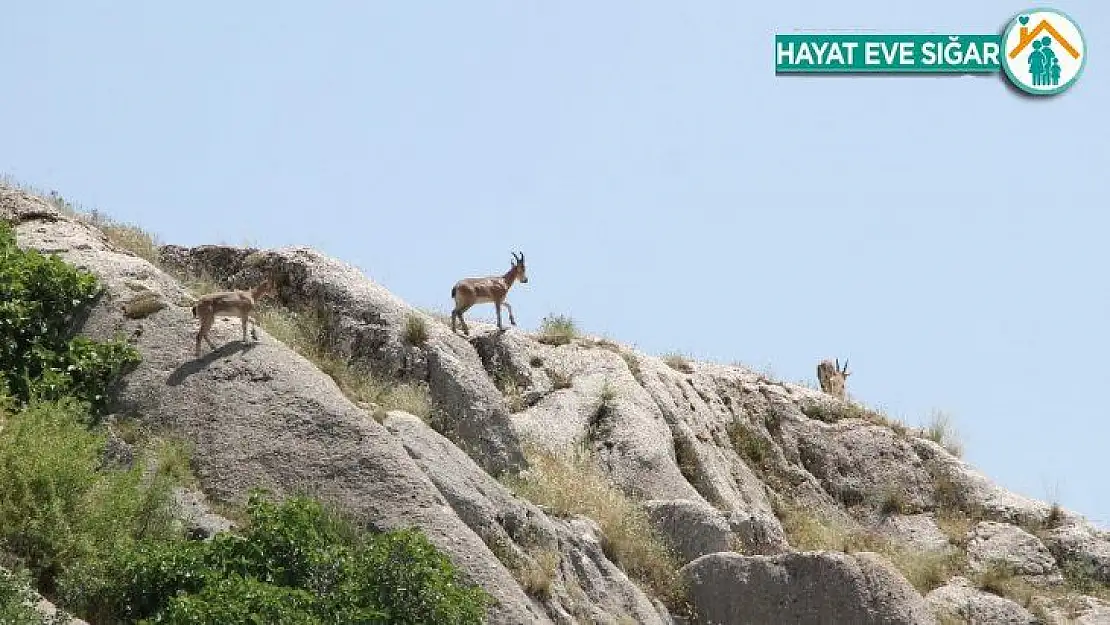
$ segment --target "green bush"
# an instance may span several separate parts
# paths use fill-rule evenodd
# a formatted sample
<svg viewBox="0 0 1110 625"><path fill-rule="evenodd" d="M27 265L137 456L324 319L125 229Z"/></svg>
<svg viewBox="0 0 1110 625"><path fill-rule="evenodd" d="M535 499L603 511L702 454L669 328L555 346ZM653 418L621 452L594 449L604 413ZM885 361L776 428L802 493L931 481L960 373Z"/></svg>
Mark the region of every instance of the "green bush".
<svg viewBox="0 0 1110 625"><path fill-rule="evenodd" d="M25 624L34 624L51 622L36 611L33 606L33 595L29 586L29 581L25 573L13 573L0 567L0 623Z"/></svg>
<svg viewBox="0 0 1110 625"><path fill-rule="evenodd" d="M0 390L24 404L33 399L54 400L72 396L90 404L96 411L104 407L108 387L119 375L139 361L138 351L124 342L99 343L82 337L70 338L81 315L101 292L94 275L67 264L57 257L19 248L10 225L0 222Z"/></svg>
<svg viewBox="0 0 1110 625"><path fill-rule="evenodd" d="M133 622L147 619L162 623L240 623L245 615L263 622L300 623L427 623L460 624L483 622L489 598L481 589L462 583L454 566L417 530L401 530L378 534L364 534L311 498L294 497L276 505L256 493L248 500L249 521L241 534L221 533L208 543L182 542L141 546L119 553L83 578L99 580L96 585L85 585L83 596L73 597L84 615L97 622Z"/></svg>
<svg viewBox="0 0 1110 625"><path fill-rule="evenodd" d="M34 404L17 413L0 418L0 549L14 555L31 573L40 591L51 592L58 576L70 565L101 558L140 539L164 538L172 532L169 511L169 480L157 474L147 485L141 484L143 466L137 466L128 471L100 471L100 456L106 438L81 424L86 415L84 405L72 399L64 401Z"/></svg>

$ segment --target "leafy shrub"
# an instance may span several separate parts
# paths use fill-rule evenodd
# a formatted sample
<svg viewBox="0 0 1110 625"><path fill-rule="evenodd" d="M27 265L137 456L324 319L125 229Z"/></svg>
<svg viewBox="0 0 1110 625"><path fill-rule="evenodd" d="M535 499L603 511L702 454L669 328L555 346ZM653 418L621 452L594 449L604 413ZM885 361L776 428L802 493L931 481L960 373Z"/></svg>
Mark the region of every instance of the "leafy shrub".
<svg viewBox="0 0 1110 625"><path fill-rule="evenodd" d="M139 362L139 354L132 346L120 341L100 343L82 337L70 338L82 312L96 299L100 290L94 275L65 263L59 257L17 247L11 226L3 222L0 226L0 389L24 404L32 399L55 400L70 396L86 402L99 411L107 402L107 391L111 383L128 368Z"/></svg>
<svg viewBox="0 0 1110 625"><path fill-rule="evenodd" d="M564 315L557 315L553 314L545 317L541 323L540 335L538 341L545 344L556 346L568 344L577 337L578 333L575 323L571 317Z"/></svg>
<svg viewBox="0 0 1110 625"><path fill-rule="evenodd" d="M50 622L33 608L33 594L29 586L29 580L26 573L14 573L0 567L0 623L17 623L22 624L43 623Z"/></svg>
<svg viewBox="0 0 1110 625"><path fill-rule="evenodd" d="M296 496L276 505L255 492L248 502L249 521L241 534L220 533L211 542L180 542L141 546L117 554L85 579L97 579L76 598L89 618L98 622L133 621L145 619L169 623L277 622L284 623L434 623L457 624L483 622L489 598L481 589L462 583L455 568L419 531L408 529L379 534L360 534L352 525L311 499Z"/></svg>
<svg viewBox="0 0 1110 625"><path fill-rule="evenodd" d="M169 485L164 477L158 475L145 487L141 482L143 467L138 465L129 471L100 471L99 465L105 437L86 428L81 422L85 415L83 404L71 399L66 401L33 404L18 413L6 417L0 430L0 548L14 555L30 570L40 591L51 592L56 579L67 567L86 560L95 560L141 539L164 538L170 533Z"/></svg>

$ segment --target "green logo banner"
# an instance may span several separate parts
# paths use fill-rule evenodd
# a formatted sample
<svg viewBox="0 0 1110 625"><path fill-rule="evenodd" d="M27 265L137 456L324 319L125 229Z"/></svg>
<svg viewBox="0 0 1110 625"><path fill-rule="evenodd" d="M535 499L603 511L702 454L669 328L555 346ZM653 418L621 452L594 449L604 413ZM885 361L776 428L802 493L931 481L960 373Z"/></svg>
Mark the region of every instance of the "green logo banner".
<svg viewBox="0 0 1110 625"><path fill-rule="evenodd" d="M982 34L927 35L917 34L781 34L775 36L776 73L989 73L998 71L1002 68L1003 44L1000 35Z"/></svg>

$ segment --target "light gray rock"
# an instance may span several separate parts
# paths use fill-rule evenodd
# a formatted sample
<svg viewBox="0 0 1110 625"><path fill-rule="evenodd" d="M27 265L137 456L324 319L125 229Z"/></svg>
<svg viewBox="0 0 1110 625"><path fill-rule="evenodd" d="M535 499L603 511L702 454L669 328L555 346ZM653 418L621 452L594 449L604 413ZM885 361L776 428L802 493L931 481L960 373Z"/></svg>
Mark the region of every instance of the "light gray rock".
<svg viewBox="0 0 1110 625"><path fill-rule="evenodd" d="M797 428L798 453L803 467L820 481L825 491L846 506L866 505L878 509L893 497L901 504L903 513L921 512L933 506L934 481L924 460L917 455L911 442L887 427L852 421L840 421L830 424L815 420L789 422L786 427Z"/></svg>
<svg viewBox="0 0 1110 625"><path fill-rule="evenodd" d="M513 423L522 438L554 453L560 453L572 446L585 445L597 456L602 469L622 490L636 498L704 500L702 496L684 477L677 464L670 429L651 399L638 384L619 355L606 349L585 347L575 344L552 347L536 343L531 349L540 356L553 375L571 381L571 387L556 390L513 416Z"/></svg>
<svg viewBox="0 0 1110 625"><path fill-rule="evenodd" d="M1026 531L1013 525L986 521L979 523L972 531L967 547L969 565L973 571L981 571L995 563L1004 563L1010 567L1015 574L1040 576L1058 573L1055 559L1040 539Z"/></svg>
<svg viewBox="0 0 1110 625"><path fill-rule="evenodd" d="M1034 597L1032 604L1039 614L1043 615L1045 625L1105 625L1110 624L1110 603L1090 596L1066 596L1051 599L1043 597Z"/></svg>
<svg viewBox="0 0 1110 625"><path fill-rule="evenodd" d="M232 521L212 512L207 504L205 495L201 492L178 487L173 490L173 497L177 512L177 518L182 522L186 535L192 540L209 540L220 532L231 530L235 525Z"/></svg>
<svg viewBox="0 0 1110 625"><path fill-rule="evenodd" d="M1070 523L1045 532L1045 543L1061 564L1101 582L1110 584L1110 533L1096 528L1084 520L1073 519Z"/></svg>
<svg viewBox="0 0 1110 625"><path fill-rule="evenodd" d="M243 502L252 487L267 488L276 493L305 492L336 503L367 524L380 530L417 525L470 577L492 594L498 603L491 609L490 622L515 624L546 621L482 540L462 522L396 439L383 427L345 398L331 379L302 358L260 331L260 342L240 345L238 323L224 319L214 324L212 336L219 348L198 359L193 359L193 338L196 326L189 309L192 299L174 279L136 256L111 249L99 231L56 214L44 217L40 206L16 213L22 220L16 230L20 245L57 253L67 261L93 270L107 288L80 331L96 340L127 336L141 353L144 361L125 379L116 396L117 412L170 428L192 443L197 475L206 494L221 502ZM128 319L117 304L135 282L160 295L171 304L148 319ZM9 195L0 198L8 217Z"/></svg>
<svg viewBox="0 0 1110 625"><path fill-rule="evenodd" d="M662 535L684 564L706 554L734 550L732 530L728 521L720 512L704 503L688 500L649 500L643 504L653 528Z"/></svg>
<svg viewBox="0 0 1110 625"><path fill-rule="evenodd" d="M556 623L616 623L623 618L638 623L668 623L669 616L656 610L649 598L615 565L604 556L600 531L592 521L551 519L536 506L516 497L501 484L484 472L464 453L417 418L401 412L389 412L384 425L401 440L409 454L436 485L460 516L515 572L525 585L532 585L533 600L543 607L549 617ZM529 574L548 564L553 554L559 561L538 579Z"/></svg>
<svg viewBox="0 0 1110 625"><path fill-rule="evenodd" d="M347 360L386 377L426 381L437 406L445 413L440 420L451 437L462 445L484 469L494 475L517 472L525 464L505 401L485 371L475 350L467 341L424 312L414 309L373 281L355 267L306 248L294 247L272 251L242 250L213 245L188 248L165 246L161 252L162 263L184 272L208 274L228 284L245 286L257 282L264 275L277 276L280 303L295 310L317 312L328 328L324 339L330 351ZM411 345L404 340L404 329L410 316L424 321L428 339L423 345Z"/></svg>
<svg viewBox="0 0 1110 625"><path fill-rule="evenodd" d="M941 550L950 547L949 539L940 529L931 513L909 515L891 515L883 519L877 530L901 543L925 550Z"/></svg>
<svg viewBox="0 0 1110 625"><path fill-rule="evenodd" d="M1043 524L1049 517L1052 508L1050 504L1013 493L997 485L978 470L962 460L953 456L941 446L930 440L914 438L912 442L917 456L928 462L933 484L945 483L951 486L945 490L949 496L955 497L960 508L966 511L973 510L992 521L1017 525L1032 525Z"/></svg>
<svg viewBox="0 0 1110 625"><path fill-rule="evenodd" d="M772 556L747 556L731 553L710 554L697 559L684 567L681 573L689 585L689 595L697 613L698 623L710 625L851 623L861 625L933 624L935 620L914 588L878 555L863 553L851 555L828 552L795 553Z"/></svg>
<svg viewBox="0 0 1110 625"><path fill-rule="evenodd" d="M944 617L964 619L963 622L1005 625L1039 625L1038 619L1030 612L1012 600L982 591L972 585L968 579L961 577L954 577L945 585L935 589L926 596L926 604L938 618Z"/></svg>
<svg viewBox="0 0 1110 625"><path fill-rule="evenodd" d="M777 518L762 512L743 513L738 511L729 514L728 520L730 528L737 539L741 552L747 555L772 555L782 553L789 549L789 545L781 524Z"/></svg>

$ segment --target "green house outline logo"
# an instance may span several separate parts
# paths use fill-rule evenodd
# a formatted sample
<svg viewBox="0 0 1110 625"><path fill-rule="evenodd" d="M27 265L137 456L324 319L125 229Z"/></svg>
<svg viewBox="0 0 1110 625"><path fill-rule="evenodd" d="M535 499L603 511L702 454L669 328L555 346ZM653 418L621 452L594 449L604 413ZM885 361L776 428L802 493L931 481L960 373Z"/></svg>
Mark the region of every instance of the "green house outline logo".
<svg viewBox="0 0 1110 625"><path fill-rule="evenodd" d="M1003 51L1001 65L1008 79L1017 87L1030 95L1043 96L1059 94L1067 90L1078 81L1084 70L1089 52L1086 38L1077 22L1061 10L1049 8L1033 8L1014 15L1002 35ZM1048 88L1040 88L1029 84L1023 73L1019 77L1011 67L1012 56L1020 53L1039 36L1049 37L1059 45L1067 53L1077 52L1074 43L1063 37L1049 21L1042 19L1032 25L1028 17L1039 13L1049 13L1069 23L1079 35L1082 52L1078 55L1079 68L1074 75L1062 84ZM1023 29L1018 46L1011 49L1006 47L1015 28Z"/></svg>

